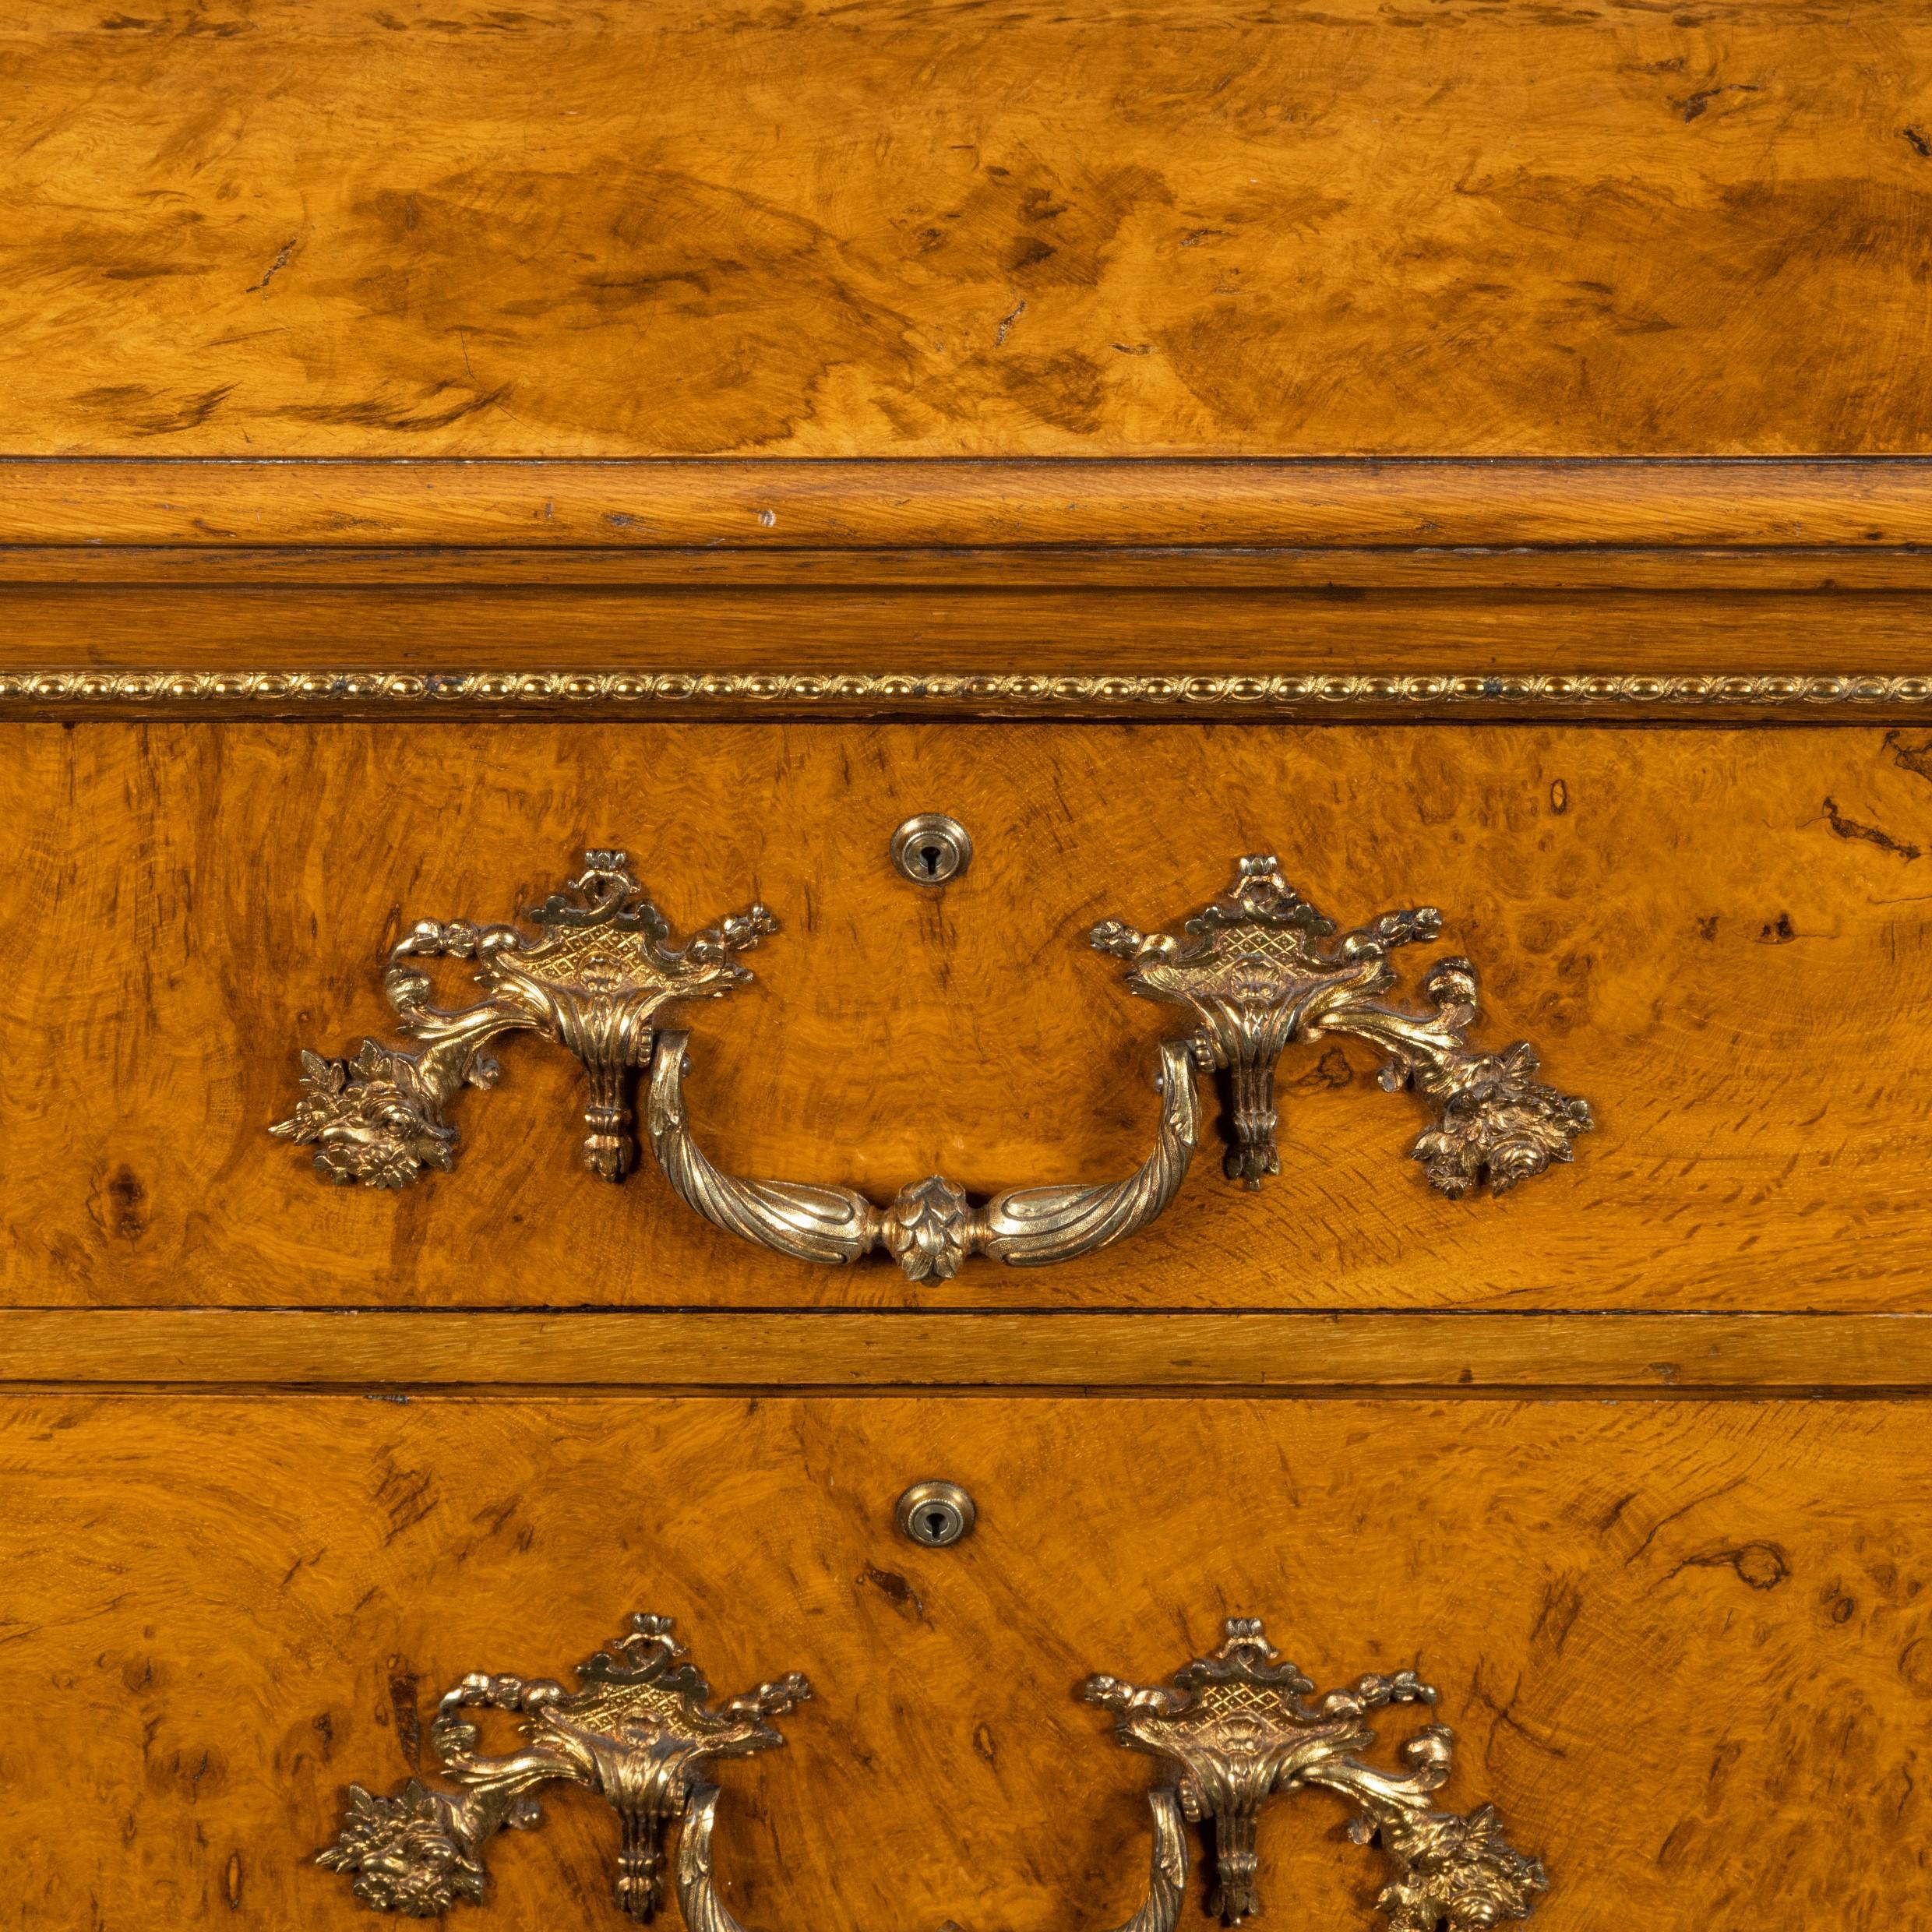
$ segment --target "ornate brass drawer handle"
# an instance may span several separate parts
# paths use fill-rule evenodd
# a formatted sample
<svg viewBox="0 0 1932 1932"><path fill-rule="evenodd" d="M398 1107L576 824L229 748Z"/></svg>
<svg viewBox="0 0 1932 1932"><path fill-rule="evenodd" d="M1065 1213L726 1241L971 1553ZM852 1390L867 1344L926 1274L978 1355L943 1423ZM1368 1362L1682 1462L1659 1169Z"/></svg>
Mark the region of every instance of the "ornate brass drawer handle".
<svg viewBox="0 0 1932 1932"><path fill-rule="evenodd" d="M1485 1178L1497 1194L1571 1157L1574 1138L1594 1125L1589 1105L1537 1081L1538 1056L1526 1042L1491 1055L1469 1046L1465 1036L1477 1016L1478 980L1473 964L1461 957L1438 961L1422 978L1421 990L1433 1010L1428 1016L1407 1013L1378 999L1396 982L1387 956L1396 948L1439 936L1443 915L1433 906L1390 911L1336 937L1336 927L1289 887L1271 855L1240 858L1230 890L1186 922L1183 936L1143 933L1112 919L1092 929L1094 947L1129 962L1128 985L1138 994L1190 1008L1200 1024L1192 1042L1201 1064L1231 1074L1235 1142L1225 1161L1227 1174L1253 1189L1279 1169L1273 1080L1278 1057L1289 1042L1346 1034L1364 1039L1388 1056L1380 1077L1385 1091L1413 1090L1437 1108L1437 1119L1412 1148L1437 1188L1459 1198Z"/></svg>
<svg viewBox="0 0 1932 1932"><path fill-rule="evenodd" d="M1291 1041L1352 1035L1384 1053L1383 1086L1417 1091L1437 1112L1412 1150L1439 1190L1459 1197L1485 1179L1497 1194L1572 1155L1573 1140L1594 1124L1588 1105L1537 1081L1538 1057L1525 1042L1490 1054L1467 1043L1476 1012L1476 972L1466 958L1439 961L1420 982L1433 1012L1411 1014L1380 999L1395 983L1389 953L1440 933L1442 916L1433 907L1392 911L1343 935L1288 887L1271 856L1242 858L1232 890L1186 922L1183 934L1144 934L1111 920L1093 929L1092 944L1127 961L1133 991L1190 1009L1197 1030L1161 1048L1159 1123L1153 1153L1123 1181L1018 1188L975 1208L957 1185L936 1176L908 1186L883 1208L848 1189L728 1176L691 1139L682 1098L688 1035L655 1031L658 1015L674 1000L719 997L752 978L733 958L778 929L772 914L756 904L678 946L617 851L588 852L581 875L527 915L538 932L460 921L418 922L391 951L383 984L413 1052L367 1039L351 1060L303 1052L302 1093L294 1112L270 1130L313 1148L317 1171L337 1182L397 1188L452 1163L459 1136L448 1110L463 1087L493 1084L499 1070L485 1049L517 1030L543 1034L577 1056L590 1077L583 1160L594 1173L615 1181L633 1165L629 1082L650 1065L649 1140L679 1196L718 1227L800 1260L847 1263L883 1245L914 1281L950 1279L974 1253L1022 1267L1074 1259L1124 1239L1162 1212L1181 1185L1200 1136L1193 1066L1230 1074L1234 1133L1226 1171L1251 1188L1279 1169L1273 1081L1278 1056ZM432 1006L426 958L473 959L482 999L454 1010Z"/></svg>
<svg viewBox="0 0 1932 1932"><path fill-rule="evenodd" d="M1103 1675L1087 1680L1080 1697L1114 1712L1119 1741L1165 1761L1175 1772L1179 1807L1193 1823L1211 1819L1215 1884L1207 1909L1230 1927L1259 1912L1256 1824L1266 1799L1313 1785L1338 1793L1358 1807L1348 1832L1358 1844L1377 1842L1394 1869L1377 1902L1393 1932L1480 1932L1528 1916L1549 1881L1541 1863L1510 1847L1495 1808L1486 1803L1465 1815L1437 1811L1430 1800L1451 1775L1453 1736L1447 1726L1430 1724L1403 1746L1401 1772L1376 1770L1356 1755L1375 1741L1366 1714L1392 1704L1434 1705L1437 1694L1411 1673L1366 1676L1309 1705L1315 1686L1267 1642L1260 1620L1229 1619L1219 1649L1183 1667L1169 1687L1138 1688ZM1155 1877L1148 1904L1123 1932L1175 1932L1185 1880L1186 1845L1177 1818L1157 1805Z"/></svg>
<svg viewBox="0 0 1932 1932"><path fill-rule="evenodd" d="M717 1793L700 1775L710 1761L770 1750L787 1741L767 1719L784 1715L813 1694L806 1678L794 1673L712 1708L710 1687L671 1634L672 1619L636 1614L628 1633L579 1667L574 1692L555 1682L478 1674L466 1676L442 1698L430 1731L444 1773L460 1790L450 1794L413 1779L388 1797L353 1785L337 1842L316 1856L318 1864L348 1876L357 1897L371 1908L414 1917L439 1916L459 1902L481 1902L487 1890L484 1849L502 1828L531 1829L542 1821L536 1793L549 1782L573 1782L602 1795L619 1812L622 1831L614 1890L617 1905L635 1922L649 1923L661 1903L664 1835L672 1819L681 1820L675 1880L687 1932L742 1932L713 1890L710 1852ZM480 1729L468 1713L488 1708L517 1714L522 1748L502 1756L479 1753Z"/></svg>
<svg viewBox="0 0 1932 1932"><path fill-rule="evenodd" d="M1112 1183L1045 1186L1008 1190L975 1208L961 1188L937 1175L908 1186L884 1208L849 1189L737 1178L717 1169L690 1137L682 1086L688 1066L688 1035L672 1031L661 1035L653 1066L646 1119L651 1148L674 1189L686 1202L721 1229L798 1259L823 1263L853 1262L883 1245L912 1281L952 1279L968 1256L980 1253L1011 1266L1042 1266L1094 1253L1138 1231L1164 1211L1183 1181L1199 1139L1199 1102L1187 1043L1165 1042L1155 1084L1162 1102L1155 1147L1146 1162L1126 1179Z"/></svg>
<svg viewBox="0 0 1932 1932"><path fill-rule="evenodd" d="M319 1866L347 1875L357 1898L374 1909L427 1918L486 1896L485 1848L499 1831L540 1824L539 1790L548 1783L575 1783L605 1796L622 1821L614 1898L629 1918L648 1923L661 1906L665 1834L678 1821L675 1884L686 1932L743 1932L716 1895L710 1860L718 1792L701 1775L711 1760L767 1750L786 1741L770 1722L813 1694L804 1677L793 1674L713 1708L710 1687L671 1634L672 1619L637 1614L628 1633L579 1667L574 1692L555 1682L478 1674L466 1676L441 1700L430 1736L453 1793L411 1779L387 1797L352 1785L337 1842L315 1855ZM1206 1909L1230 1927L1259 1912L1256 1827L1266 1799L1311 1786L1336 1791L1358 1808L1348 1830L1356 1843L1378 1842L1394 1870L1377 1902L1392 1932L1482 1932L1528 1916L1549 1882L1541 1863L1511 1848L1492 1806L1460 1814L1436 1811L1430 1800L1450 1776L1453 1738L1447 1726L1429 1725L1401 1748L1402 1772L1376 1770L1356 1755L1375 1742L1366 1714L1392 1704L1434 1704L1437 1693L1411 1673L1366 1676L1309 1705L1314 1686L1267 1642L1259 1620L1229 1619L1220 1649L1182 1668L1169 1687L1137 1688L1109 1676L1089 1677L1077 1694L1115 1713L1119 1740L1169 1765L1176 1785L1149 1793L1153 1832L1148 1899L1120 1932L1177 1932L1189 1868L1186 1821L1212 1821L1215 1884ZM501 1756L481 1754L474 1712L487 1708L517 1715L521 1747Z"/></svg>

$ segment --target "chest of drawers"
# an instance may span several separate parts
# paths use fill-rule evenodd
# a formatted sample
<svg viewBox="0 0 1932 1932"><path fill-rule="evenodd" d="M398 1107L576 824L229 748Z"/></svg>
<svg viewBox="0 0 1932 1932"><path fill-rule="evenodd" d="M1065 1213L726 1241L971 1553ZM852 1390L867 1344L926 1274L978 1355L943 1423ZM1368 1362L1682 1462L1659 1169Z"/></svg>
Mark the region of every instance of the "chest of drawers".
<svg viewBox="0 0 1932 1932"><path fill-rule="evenodd" d="M1392 8L439 11L213 5L134 19L49 5L0 27L13 217L0 277L0 1679L8 1689L5 1926L351 1927L383 1913L536 1926L1160 1931L1250 1917L1426 1931L1914 1926L1927 1916L1932 1701L1926 858L1932 851L1924 250L1932 37L1910 9Z"/></svg>

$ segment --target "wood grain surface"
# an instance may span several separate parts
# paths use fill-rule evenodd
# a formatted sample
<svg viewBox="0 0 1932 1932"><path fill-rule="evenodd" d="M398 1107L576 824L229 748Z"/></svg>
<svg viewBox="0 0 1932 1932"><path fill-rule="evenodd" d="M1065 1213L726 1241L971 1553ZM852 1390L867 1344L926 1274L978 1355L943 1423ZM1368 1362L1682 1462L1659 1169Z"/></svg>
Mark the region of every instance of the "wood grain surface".
<svg viewBox="0 0 1932 1932"><path fill-rule="evenodd" d="M1119 1923L1145 1888L1148 1761L1121 1750L1072 1687L1091 1669L1156 1682L1218 1637L1223 1616L1252 1613L1322 1687L1408 1666L1437 1685L1459 1748L1449 1803L1498 1803L1515 1842L1548 1860L1549 1932L1700 1932L1712 1926L1894 1932L1925 1887L1932 1685L1932 1562L1919 1525L1930 1507L1922 1406L1042 1401L129 1399L65 1396L0 1404L0 1616L9 1689L2 1925L368 1927L343 1881L313 1867L351 1781L389 1789L424 1766L434 1699L470 1669L561 1675L642 1608L672 1614L722 1695L798 1668L817 1694L785 1723L790 1748L723 1768L719 1870L728 1902L752 1926L958 1927L1038 1932ZM483 1926L621 1925L607 1893L615 1821L598 1801L566 1793L540 1831L499 1841ZM1368 1927L1379 1860L1344 1839L1340 1810L1315 1795L1272 1804L1263 1829L1263 1896L1285 1920ZM921 1551L890 1528L892 1501L908 1482L938 1475L964 1483L978 1503L978 1528L953 1550ZM1384 1763L1408 1724L1381 1724Z"/></svg>
<svg viewBox="0 0 1932 1932"><path fill-rule="evenodd" d="M312 545L351 564L358 554L404 547L642 555L693 546L714 556L784 557L802 548L887 552L922 547L1018 552L1085 544L1118 551L1164 546L1457 550L1487 546L1579 550L1842 548L1855 553L1932 541L1932 463L1912 458L1696 460L1158 460L1136 451L1131 460L11 460L0 455L0 546L172 547L202 556Z"/></svg>
<svg viewBox="0 0 1932 1932"><path fill-rule="evenodd" d="M1932 1391L1932 1315L1538 1313L1534 1312L1212 1313L677 1310L450 1311L424 1309L0 1309L0 1383L139 1388L599 1389L1024 1389L1444 1392L1609 1391L1664 1398L1834 1392L1872 1395Z"/></svg>
<svg viewBox="0 0 1932 1932"><path fill-rule="evenodd" d="M308 543L270 547L115 544L106 525L96 541L0 545L0 576L10 612L20 608L12 587L113 587L130 595L207 587L236 590L328 588L620 590L639 587L1086 589L1096 615L1119 590L1311 589L1327 592L1387 588L1528 591L1543 594L1605 589L1845 593L1923 590L1932 580L1932 550L1912 544L1789 546L1465 545L1453 548L1352 544L1322 547L1109 546L1096 542L1016 547L791 548L770 549L425 545L347 549ZM151 650L175 647L171 598L152 594L143 605ZM37 625L5 640L16 656L37 648ZM353 621L342 628L345 643L357 634Z"/></svg>
<svg viewBox="0 0 1932 1932"><path fill-rule="evenodd" d="M9 1102L0 1112L5 1295L15 1304L827 1306L1922 1310L1931 968L1916 868L1932 842L1931 755L1906 732L1218 728L136 726L17 727L4 774ZM1172 925L1224 888L1238 852L1271 850L1310 899L1346 924L1419 902L1445 909L1442 951L1467 952L1483 975L1482 1042L1534 1041L1550 1080L1599 1110L1576 1161L1500 1199L1443 1200L1405 1155L1424 1111L1377 1088L1373 1058L1353 1044L1290 1053L1282 1076L1283 1176L1256 1197L1225 1183L1211 1144L1167 1215L1135 1240L1083 1263L1033 1272L973 1265L950 1287L913 1289L883 1260L842 1271L791 1262L721 1235L677 1203L651 1167L613 1190L579 1167L580 1071L560 1050L512 1041L500 1089L464 1097L458 1168L400 1196L328 1187L265 1128L291 1106L298 1047L343 1053L385 1024L379 962L407 919L507 917L562 882L588 844L621 844L682 930L763 897L785 926L753 956L754 986L689 1010L694 1130L728 1170L894 1192L935 1170L975 1190L1123 1174L1151 1144L1155 1047L1182 1016L1132 997L1085 934L1103 916ZM922 809L953 811L978 841L968 873L938 894L911 887L887 862L891 828Z"/></svg>
<svg viewBox="0 0 1932 1932"><path fill-rule="evenodd" d="M1902 0L1835 11L1797 0L1737 0L1721 7L1271 6L1211 0L1152 12L1098 0L1068 8L849 6L457 9L402 0L378 12L231 0L117 12L58 1L7 12L0 93L10 218L0 239L0 447L21 453L414 455L1870 453L1932 448L1920 265L1932 224L1932 29Z"/></svg>

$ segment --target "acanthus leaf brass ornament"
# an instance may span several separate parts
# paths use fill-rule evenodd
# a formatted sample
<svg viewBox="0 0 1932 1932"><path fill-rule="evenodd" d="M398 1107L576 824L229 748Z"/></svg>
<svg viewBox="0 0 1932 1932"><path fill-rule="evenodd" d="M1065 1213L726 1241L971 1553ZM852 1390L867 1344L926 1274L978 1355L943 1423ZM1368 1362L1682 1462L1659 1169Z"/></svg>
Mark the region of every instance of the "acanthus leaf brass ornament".
<svg viewBox="0 0 1932 1932"><path fill-rule="evenodd" d="M383 986L416 1052L405 1052L368 1038L352 1059L330 1059L305 1049L301 1095L294 1113L270 1131L315 1149L314 1165L328 1179L395 1189L451 1165L460 1135L447 1111L464 1086L492 1086L499 1069L484 1049L501 1035L519 1031L539 1032L577 1056L590 1079L583 1159L592 1172L615 1182L633 1162L629 1086L650 1057L657 1014L672 1001L721 996L753 977L732 958L778 929L772 914L757 903L676 947L665 917L643 895L621 851L587 851L583 873L526 915L539 930L534 938L510 925L480 926L467 920L418 922L390 952ZM431 1004L432 982L418 962L438 957L475 961L483 999L452 1012Z"/></svg>
<svg viewBox="0 0 1932 1932"><path fill-rule="evenodd" d="M1420 982L1432 1013L1408 1014L1379 998L1396 984L1387 955L1396 948L1438 936L1443 917L1433 906L1393 911L1345 933L1295 893L1271 855L1240 858L1230 890L1186 922L1182 935L1142 933L1112 919L1091 929L1095 948L1128 962L1127 984L1141 996L1190 1008L1200 1024L1192 1042L1200 1063L1229 1073L1232 1088L1234 1141L1225 1160L1227 1174L1252 1190L1280 1170L1274 1088L1276 1061L1288 1043L1345 1034L1364 1039L1387 1056L1380 1081L1386 1091L1412 1090L1437 1108L1437 1119L1412 1150L1440 1191L1458 1199L1484 1181L1498 1194L1571 1157L1574 1138L1594 1125L1589 1105L1540 1083L1536 1053L1522 1041L1493 1054L1469 1046L1465 1037L1478 1013L1476 969L1461 957L1437 961Z"/></svg>
<svg viewBox="0 0 1932 1932"><path fill-rule="evenodd" d="M1159 1215L1178 1190L1199 1141L1199 1100L1188 1042L1169 1041L1160 1049L1160 1116L1155 1150L1133 1174L1115 1183L1049 1185L1008 1190L975 1208L957 1185L936 1175L907 1186L883 1209L855 1190L812 1184L742 1179L724 1173L700 1149L690 1133L682 1085L689 1066L688 1035L667 1031L660 1038L651 1072L645 1123L654 1153L674 1189L687 1204L722 1229L802 1260L848 1264L883 1246L912 1282L952 1280L968 1257L980 1253L1010 1266L1047 1265L1094 1253L1132 1234Z"/></svg>
<svg viewBox="0 0 1932 1932"><path fill-rule="evenodd" d="M1105 1675L1088 1678L1077 1693L1084 1701L1115 1712L1118 1740L1163 1761L1175 1771L1179 1806L1190 1822L1211 1821L1215 1884L1207 1909L1230 1927L1260 1912L1255 1832L1266 1799L1311 1786L1334 1791L1357 1806L1349 1834L1357 1843L1377 1842L1394 1868L1377 1902L1391 1932L1479 1932L1528 1917L1549 1882L1541 1862L1510 1847L1495 1808L1485 1803L1465 1815L1437 1811L1430 1800L1451 1775L1454 1735L1446 1726L1430 1723L1401 1747L1402 1772L1381 1772L1356 1756L1375 1742L1367 1713L1394 1704L1435 1705L1437 1693L1411 1672L1368 1676L1310 1705L1315 1685L1267 1643L1259 1619L1228 1619L1221 1648L1178 1671L1170 1687L1137 1687ZM1174 1932L1171 1918L1150 1923L1151 1932ZM1155 1911L1158 1887L1141 1917Z"/></svg>
<svg viewBox="0 0 1932 1932"><path fill-rule="evenodd" d="M681 1817L677 1881L688 1932L734 1932L735 1923L711 1891L710 1848L717 1792L700 1775L710 1761L776 1748L787 1741L768 1720L786 1714L813 1694L806 1679L795 1673L713 1708L710 1687L671 1634L673 1620L639 1613L626 1634L579 1666L574 1692L555 1682L478 1673L466 1676L441 1700L430 1735L453 1794L411 1779L388 1797L352 1786L337 1842L316 1855L319 1866L347 1875L358 1898L371 1908L414 1917L439 1916L457 1902L481 1901L486 1889L484 1849L501 1829L531 1829L542 1821L537 1793L548 1783L574 1783L603 1796L619 1813L622 1832L614 1888L617 1906L636 1923L650 1923L661 1903L665 1832ZM503 1755L482 1754L474 1710L501 1710L520 1717L520 1748Z"/></svg>

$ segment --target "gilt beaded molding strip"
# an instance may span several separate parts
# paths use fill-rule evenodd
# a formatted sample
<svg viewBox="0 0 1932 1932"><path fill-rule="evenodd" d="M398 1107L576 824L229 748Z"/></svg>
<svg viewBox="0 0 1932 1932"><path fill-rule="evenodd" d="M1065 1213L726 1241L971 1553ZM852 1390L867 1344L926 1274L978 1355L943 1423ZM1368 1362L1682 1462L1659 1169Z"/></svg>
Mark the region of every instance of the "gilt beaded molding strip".
<svg viewBox="0 0 1932 1932"><path fill-rule="evenodd" d="M66 669L0 673L0 708L66 705L164 708L177 703L323 709L344 703L491 710L701 707L724 704L830 711L995 705L1041 710L1130 711L1169 707L1192 710L1278 714L1461 707L1729 709L1932 707L1932 675L1757 674L1737 675L1351 673L1259 675L997 674L562 670L516 671Z"/></svg>

